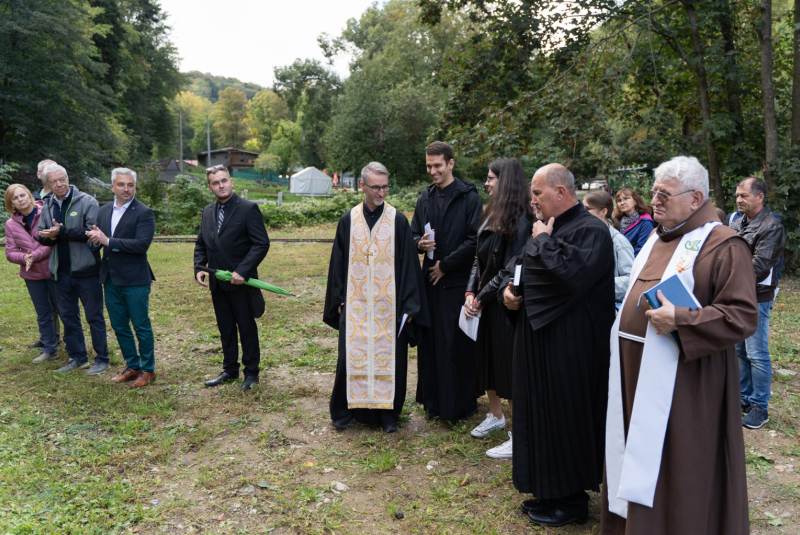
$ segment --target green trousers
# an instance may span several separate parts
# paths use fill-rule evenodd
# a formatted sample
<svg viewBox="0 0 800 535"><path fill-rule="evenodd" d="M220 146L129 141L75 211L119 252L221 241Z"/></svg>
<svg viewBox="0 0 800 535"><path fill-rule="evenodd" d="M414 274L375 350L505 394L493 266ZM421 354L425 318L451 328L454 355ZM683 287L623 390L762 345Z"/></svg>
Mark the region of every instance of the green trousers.
<svg viewBox="0 0 800 535"><path fill-rule="evenodd" d="M125 287L115 286L109 276L105 283L105 303L111 325L116 335L119 346L128 367L137 371L153 372L155 367L154 350L154 339L149 314L149 303L150 285L129 286ZM131 325L139 345L138 352Z"/></svg>

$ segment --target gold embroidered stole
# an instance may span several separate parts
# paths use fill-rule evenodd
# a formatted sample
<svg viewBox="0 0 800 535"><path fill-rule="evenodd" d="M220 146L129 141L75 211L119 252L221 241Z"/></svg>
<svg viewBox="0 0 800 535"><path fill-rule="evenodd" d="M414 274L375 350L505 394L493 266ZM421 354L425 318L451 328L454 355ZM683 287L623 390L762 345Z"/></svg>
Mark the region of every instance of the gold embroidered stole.
<svg viewBox="0 0 800 535"><path fill-rule="evenodd" d="M396 209L386 203L380 219L376 222L371 231L363 216L363 202L351 209L351 224L346 303L346 360L348 408L393 409L396 365L395 356L396 334L395 243L395 225Z"/></svg>

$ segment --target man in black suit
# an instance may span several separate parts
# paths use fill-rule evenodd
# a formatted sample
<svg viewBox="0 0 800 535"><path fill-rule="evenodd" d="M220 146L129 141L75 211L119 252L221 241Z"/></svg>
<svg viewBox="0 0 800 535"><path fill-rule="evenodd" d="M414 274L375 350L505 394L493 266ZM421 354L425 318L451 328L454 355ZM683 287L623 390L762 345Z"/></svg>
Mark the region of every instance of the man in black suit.
<svg viewBox="0 0 800 535"><path fill-rule="evenodd" d="M155 381L154 339L149 314L149 299L151 283L155 279L147 258L147 251L153 240L155 223L153 211L135 198L136 182L136 172L125 168L117 168L112 171L111 178L115 201L100 208L96 225L86 233L96 248L103 247L103 258L100 267L100 283L104 285L105 302L111 325L114 330L123 356L127 365L122 373L112 378L112 382L131 382L130 388L139 388ZM131 328L132 323L138 342L138 352Z"/></svg>
<svg viewBox="0 0 800 535"><path fill-rule="evenodd" d="M258 278L257 268L268 252L269 240L261 212L256 204L238 197L233 191L231 177L223 165L206 169L208 187L218 200L205 207L194 251L195 279L201 285L210 289L223 349L223 372L216 378L206 382L206 386L212 387L237 378L239 373L237 328L241 338L244 379L241 390L249 390L254 383L258 383L260 356L256 319L264 314L265 304L261 290L243 285L246 280ZM202 265L214 270L226 270L233 274L230 282L218 280L202 269Z"/></svg>

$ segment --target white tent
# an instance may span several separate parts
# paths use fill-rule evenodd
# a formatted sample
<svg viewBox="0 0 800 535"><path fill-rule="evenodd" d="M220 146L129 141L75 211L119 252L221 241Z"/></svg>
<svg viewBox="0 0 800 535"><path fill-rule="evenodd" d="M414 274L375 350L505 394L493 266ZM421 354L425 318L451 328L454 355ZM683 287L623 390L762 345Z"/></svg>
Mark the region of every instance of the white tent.
<svg viewBox="0 0 800 535"><path fill-rule="evenodd" d="M308 167L290 177L290 193L302 195L317 195L326 194L331 190L332 179L321 171L313 167Z"/></svg>

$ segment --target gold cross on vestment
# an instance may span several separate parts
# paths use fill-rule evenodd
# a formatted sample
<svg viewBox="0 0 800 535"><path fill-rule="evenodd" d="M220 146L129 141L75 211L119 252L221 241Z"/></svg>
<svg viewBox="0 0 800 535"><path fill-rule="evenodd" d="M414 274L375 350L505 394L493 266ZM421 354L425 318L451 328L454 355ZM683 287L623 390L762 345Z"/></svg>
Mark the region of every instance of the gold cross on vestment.
<svg viewBox="0 0 800 535"><path fill-rule="evenodd" d="M365 251L364 256L368 258L368 263L370 267L374 267L374 257L378 254L375 252L373 252L370 250L366 252Z"/></svg>

